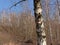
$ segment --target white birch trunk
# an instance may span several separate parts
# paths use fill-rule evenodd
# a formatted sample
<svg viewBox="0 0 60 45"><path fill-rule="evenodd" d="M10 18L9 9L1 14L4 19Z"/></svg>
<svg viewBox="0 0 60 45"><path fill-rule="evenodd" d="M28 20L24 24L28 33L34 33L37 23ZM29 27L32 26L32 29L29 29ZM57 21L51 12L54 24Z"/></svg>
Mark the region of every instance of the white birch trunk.
<svg viewBox="0 0 60 45"><path fill-rule="evenodd" d="M45 33L43 20L42 13L41 0L34 0L34 11L35 17L36 27L37 39L37 45L46 45L46 34Z"/></svg>

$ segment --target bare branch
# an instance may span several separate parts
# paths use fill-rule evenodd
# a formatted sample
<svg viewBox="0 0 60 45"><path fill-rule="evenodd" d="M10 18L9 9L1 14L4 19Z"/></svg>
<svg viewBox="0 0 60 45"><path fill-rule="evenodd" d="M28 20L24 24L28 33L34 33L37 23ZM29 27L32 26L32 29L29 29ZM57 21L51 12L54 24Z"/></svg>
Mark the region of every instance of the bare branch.
<svg viewBox="0 0 60 45"><path fill-rule="evenodd" d="M10 9L20 3L24 1L25 1L27 0L22 0L18 2L13 5L8 9Z"/></svg>

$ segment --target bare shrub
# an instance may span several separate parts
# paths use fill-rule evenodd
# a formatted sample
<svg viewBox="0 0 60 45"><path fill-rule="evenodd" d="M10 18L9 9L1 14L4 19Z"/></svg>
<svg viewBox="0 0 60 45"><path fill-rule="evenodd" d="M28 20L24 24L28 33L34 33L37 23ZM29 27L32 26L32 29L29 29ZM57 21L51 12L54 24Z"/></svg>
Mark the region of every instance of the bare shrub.
<svg viewBox="0 0 60 45"><path fill-rule="evenodd" d="M3 39L8 38L5 40L5 42L7 42L7 40L8 40L8 43L11 39L13 42L19 43L19 42L24 42L28 40L32 40L34 44L36 39L36 35L35 34L37 34L35 33L36 29L35 29L35 20L34 20L34 16L31 15L31 13L28 12L28 13L25 13L24 12L20 14L18 14L16 15L16 13L9 13L7 17L5 13L4 16L2 16L1 21L0 21L1 23L0 23L0 32L5 33L3 35L6 34L6 37L3 37ZM7 36L10 36L10 37L7 37ZM0 37L1 37L1 36ZM0 39L1 39L1 38ZM9 38L10 38L10 39ZM9 40L8 39L9 39ZM34 41L33 40L34 40ZM4 42L4 41L3 42Z"/></svg>

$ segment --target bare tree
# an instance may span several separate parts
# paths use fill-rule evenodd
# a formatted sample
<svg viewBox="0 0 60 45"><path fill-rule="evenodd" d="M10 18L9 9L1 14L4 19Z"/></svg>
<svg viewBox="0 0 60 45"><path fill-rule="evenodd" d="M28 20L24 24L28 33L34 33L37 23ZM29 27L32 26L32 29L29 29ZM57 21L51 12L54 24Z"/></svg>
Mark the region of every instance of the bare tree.
<svg viewBox="0 0 60 45"><path fill-rule="evenodd" d="M44 30L44 26L42 14L42 9L41 0L34 0L34 11L35 17L36 27L37 39L37 45L46 45L46 35Z"/></svg>

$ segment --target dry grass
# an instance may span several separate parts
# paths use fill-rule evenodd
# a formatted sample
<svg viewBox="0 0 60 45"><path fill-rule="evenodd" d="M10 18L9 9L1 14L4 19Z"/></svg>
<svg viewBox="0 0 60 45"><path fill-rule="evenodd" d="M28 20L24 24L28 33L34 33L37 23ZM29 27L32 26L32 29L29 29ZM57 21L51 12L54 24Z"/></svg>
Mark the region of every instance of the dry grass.
<svg viewBox="0 0 60 45"><path fill-rule="evenodd" d="M36 44L36 34L35 36L36 32L34 31L36 31L35 27L35 23L34 16L30 15L32 14L28 12L29 13L24 13L24 12L20 14L15 15L17 14L13 13L6 14L5 12L1 14L3 15L2 16L0 20L0 44L3 45L1 44L6 45L28 45L30 43L26 44L28 43L24 43L29 40L33 40L32 41L34 45ZM32 45L31 43L30 45Z"/></svg>

